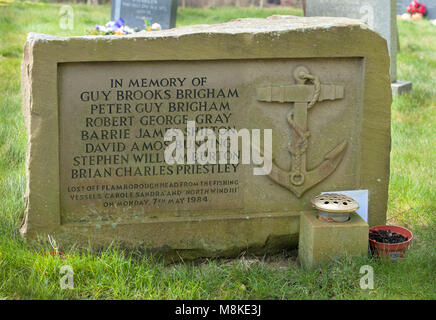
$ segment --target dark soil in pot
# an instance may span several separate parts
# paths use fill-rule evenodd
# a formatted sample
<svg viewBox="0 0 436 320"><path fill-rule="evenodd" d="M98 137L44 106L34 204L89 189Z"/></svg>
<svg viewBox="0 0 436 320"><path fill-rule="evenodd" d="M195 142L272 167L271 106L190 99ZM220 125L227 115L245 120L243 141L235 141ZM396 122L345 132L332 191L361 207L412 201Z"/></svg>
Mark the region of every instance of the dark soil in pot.
<svg viewBox="0 0 436 320"><path fill-rule="evenodd" d="M394 244L404 242L408 240L408 238L400 234L393 232L389 230L370 230L369 239L382 243Z"/></svg>

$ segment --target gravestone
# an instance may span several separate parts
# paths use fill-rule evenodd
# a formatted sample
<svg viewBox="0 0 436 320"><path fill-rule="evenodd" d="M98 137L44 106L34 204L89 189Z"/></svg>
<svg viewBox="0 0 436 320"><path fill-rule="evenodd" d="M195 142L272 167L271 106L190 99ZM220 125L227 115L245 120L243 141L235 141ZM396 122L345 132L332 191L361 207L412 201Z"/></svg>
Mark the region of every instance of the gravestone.
<svg viewBox="0 0 436 320"><path fill-rule="evenodd" d="M69 245L104 247L115 241L128 248L141 248L183 258L233 256L245 251L260 254L295 247L298 241L300 215L313 211L309 199L323 191L346 190L369 190L369 225L385 224L389 180L390 126L390 104L389 59L385 40L359 20L340 18L301 18L286 16L274 16L267 19L242 19L219 25L192 26L120 37L94 36L64 38L30 33L26 43L22 71L23 110L28 135L26 209L21 233L31 238L53 236L62 247ZM255 164L192 163L172 164L165 160L165 131L177 128L187 133L192 120L197 128L246 130L250 133L272 129L273 166L268 175L254 175Z"/></svg>
<svg viewBox="0 0 436 320"><path fill-rule="evenodd" d="M419 0L418 2L425 5L427 9L427 16L425 16L429 19L436 19L436 1L434 0ZM397 0L397 14L402 14L406 13L407 8L409 4L413 0Z"/></svg>
<svg viewBox="0 0 436 320"><path fill-rule="evenodd" d="M144 29L144 16L150 24L159 23L163 29L175 28L177 11L178 0L113 0L112 3L111 20L114 21L121 17L129 27L136 28L140 30Z"/></svg>
<svg viewBox="0 0 436 320"><path fill-rule="evenodd" d="M398 34L396 12L396 0L349 0L345 1L335 0L307 0L306 6L305 15L309 17L321 16L342 17L347 17L355 19L361 19L367 23L371 29L379 33L387 40L391 62L390 67L390 73L392 85L392 90L395 95L411 89L411 83L407 81L397 81L397 62Z"/></svg>

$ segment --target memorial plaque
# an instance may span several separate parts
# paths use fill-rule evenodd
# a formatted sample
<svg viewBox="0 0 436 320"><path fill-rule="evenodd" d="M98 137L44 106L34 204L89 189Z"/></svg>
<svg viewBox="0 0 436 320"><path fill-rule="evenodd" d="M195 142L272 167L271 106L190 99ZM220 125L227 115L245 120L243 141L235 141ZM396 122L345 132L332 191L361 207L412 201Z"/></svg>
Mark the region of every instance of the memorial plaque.
<svg viewBox="0 0 436 320"><path fill-rule="evenodd" d="M436 1L434 0L419 0L418 2L425 5L427 9L427 13L426 17L429 19L436 19ZM410 2L411 4L412 0L397 0L397 14L403 14L407 12L407 8Z"/></svg>
<svg viewBox="0 0 436 320"><path fill-rule="evenodd" d="M159 23L163 29L175 28L177 11L178 0L113 0L112 3L111 20L116 21L118 18L122 18L128 26L140 30L144 30L144 19L145 17L150 24Z"/></svg>
<svg viewBox="0 0 436 320"><path fill-rule="evenodd" d="M385 223L389 174L390 128L390 105L389 60L385 41L359 20L324 18L302 18L275 16L267 19L243 19L220 25L194 26L124 37L84 37L62 38L33 34L28 36L22 68L23 110L28 135L26 211L21 233L30 237L53 235L60 244L105 246L114 241L130 248L141 248L187 258L237 255L244 250L255 253L273 252L297 246L300 214L311 211L310 199L323 191L369 189L369 223L375 225ZM254 175L255 163L187 162L183 154L182 164L165 161L165 151L172 142L164 138L166 131L177 129L184 133L183 144L186 148L193 123L197 134L201 128L218 135L221 129L247 130L254 151L255 132L272 131L272 170L264 175ZM204 145L197 139L194 147L199 149Z"/></svg>
<svg viewBox="0 0 436 320"><path fill-rule="evenodd" d="M233 75L234 64L203 62L192 63L162 62L112 62L108 63L67 63L59 65L60 159L62 165L60 176L62 219L65 223L85 221L97 222L103 216L91 214L94 210L116 219L133 219L143 216L172 216L175 212L214 209L244 209L241 164L217 164L165 165L164 148L170 144L164 141L165 132L170 129L186 129L188 120L195 121L197 130L201 128L210 128L217 133L220 128L233 128L244 119L233 110L242 110L242 103L250 92L243 89L243 79L230 79L226 74ZM195 86L196 81L205 81L204 85Z"/></svg>
<svg viewBox="0 0 436 320"><path fill-rule="evenodd" d="M391 77L391 82L397 82L396 58L398 45L396 13L396 0L349 0L345 1L335 0L306 0L306 4L305 15L309 17L321 16L340 17L346 17L356 19L361 19L368 24L371 29L379 33L387 40L391 61L390 73Z"/></svg>

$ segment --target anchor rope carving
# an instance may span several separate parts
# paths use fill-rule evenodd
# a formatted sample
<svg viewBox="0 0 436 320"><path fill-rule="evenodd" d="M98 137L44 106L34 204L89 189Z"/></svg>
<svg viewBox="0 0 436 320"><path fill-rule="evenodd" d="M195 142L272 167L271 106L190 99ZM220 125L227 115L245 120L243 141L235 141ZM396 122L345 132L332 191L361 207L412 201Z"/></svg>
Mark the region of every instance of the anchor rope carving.
<svg viewBox="0 0 436 320"><path fill-rule="evenodd" d="M290 178L291 182L295 185L300 185L304 183L304 175L301 170L301 157L307 150L308 144L308 140L310 136L310 132L307 130L303 130L293 119L293 112L290 112L287 118L288 122L298 136L298 140L295 145L288 143L288 149L291 154L294 155L294 169ZM311 99L307 107L309 110L315 104L319 97L321 92L321 83L318 77L306 72L302 71L298 75L303 81L313 83L314 87L314 91Z"/></svg>
<svg viewBox="0 0 436 320"><path fill-rule="evenodd" d="M306 169L308 143L311 136L307 126L308 112L318 101L331 100L329 101L344 99L344 85L336 84L321 83L320 78L310 73L308 69L303 66L299 66L294 71L294 77L297 83L296 84L276 85L256 88L257 100L263 102L294 103L294 107L286 118L293 132L288 148L291 155L291 170L287 171L279 167L273 160L272 167L269 178L294 193L297 197L301 197L303 193L325 179L333 173L342 160L347 146L347 140L343 141L332 150L326 153L320 164L309 170Z"/></svg>

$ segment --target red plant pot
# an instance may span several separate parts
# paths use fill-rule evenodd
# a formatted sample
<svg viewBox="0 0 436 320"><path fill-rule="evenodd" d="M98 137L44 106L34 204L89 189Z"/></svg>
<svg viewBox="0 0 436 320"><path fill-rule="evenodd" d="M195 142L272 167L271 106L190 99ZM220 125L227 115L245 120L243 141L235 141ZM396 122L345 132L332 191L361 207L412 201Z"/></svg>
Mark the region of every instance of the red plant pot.
<svg viewBox="0 0 436 320"><path fill-rule="evenodd" d="M382 230L387 231L394 232L408 238L408 240L400 243L391 244L378 242L374 240L369 239L371 251L373 255L382 258L387 258L391 260L396 260L404 257L404 255L407 251L412 239L413 239L413 235L411 231L403 227L398 226L386 225L382 225L378 226L370 227L369 231L375 231Z"/></svg>

